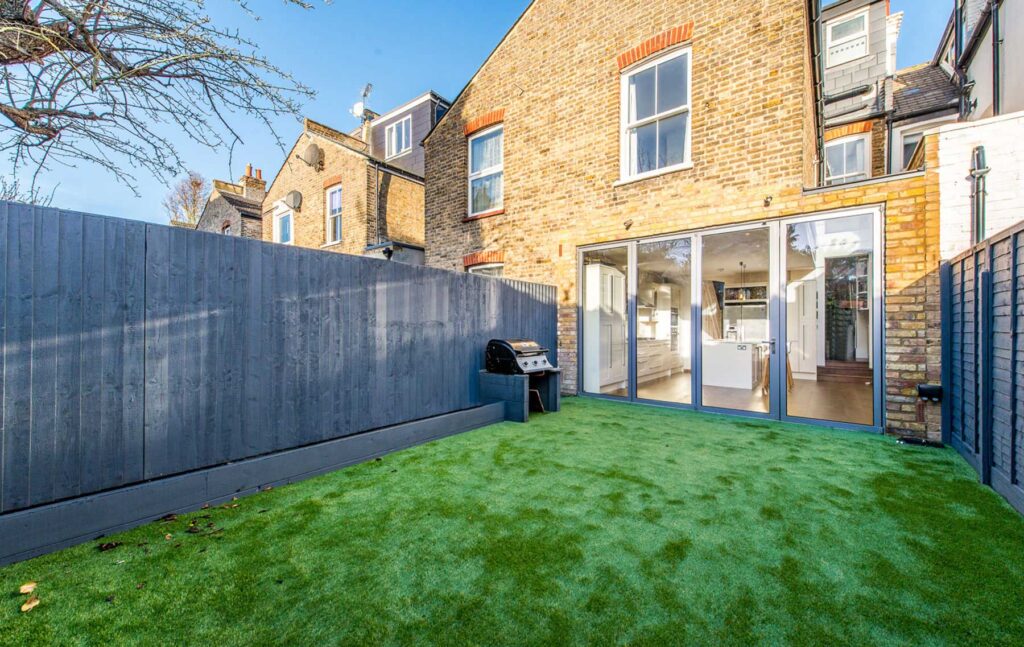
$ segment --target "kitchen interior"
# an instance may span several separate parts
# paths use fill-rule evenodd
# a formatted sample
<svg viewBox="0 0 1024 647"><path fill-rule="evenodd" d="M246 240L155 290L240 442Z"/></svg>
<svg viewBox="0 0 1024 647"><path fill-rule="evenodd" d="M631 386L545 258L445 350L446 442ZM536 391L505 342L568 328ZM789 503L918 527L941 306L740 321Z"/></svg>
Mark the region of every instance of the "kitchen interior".
<svg viewBox="0 0 1024 647"><path fill-rule="evenodd" d="M770 254L769 245L770 231L766 227L704 236L702 252L702 402L706 406L768 413L768 408L770 339L768 311L769 299L768 283Z"/></svg>
<svg viewBox="0 0 1024 647"><path fill-rule="evenodd" d="M769 318L771 245L775 243L767 227L635 243L636 295L635 321L629 322L628 286L631 267L627 246L583 252L583 391L629 397L629 335L636 335L636 398L689 405L693 401L692 302L700 303L700 342L702 346L702 406L766 413L770 412L772 326ZM874 425L874 262L873 215L863 215L788 224L779 231L789 242L784 266L786 327L778 355L785 360L786 412L789 416ZM691 281L694 240L700 241L702 278L697 287Z"/></svg>

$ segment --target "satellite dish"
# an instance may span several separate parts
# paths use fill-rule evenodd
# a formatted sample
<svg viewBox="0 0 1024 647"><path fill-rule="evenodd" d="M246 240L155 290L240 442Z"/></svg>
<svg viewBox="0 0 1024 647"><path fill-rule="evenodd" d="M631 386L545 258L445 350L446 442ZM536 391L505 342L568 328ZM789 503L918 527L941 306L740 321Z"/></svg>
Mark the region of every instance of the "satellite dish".
<svg viewBox="0 0 1024 647"><path fill-rule="evenodd" d="M298 210L301 208L302 200L302 194L298 191L293 190L287 194L284 199L284 204L291 209Z"/></svg>
<svg viewBox="0 0 1024 647"><path fill-rule="evenodd" d="M319 168L323 161L323 152L321 148L314 143L311 143L297 156L308 165L314 168Z"/></svg>

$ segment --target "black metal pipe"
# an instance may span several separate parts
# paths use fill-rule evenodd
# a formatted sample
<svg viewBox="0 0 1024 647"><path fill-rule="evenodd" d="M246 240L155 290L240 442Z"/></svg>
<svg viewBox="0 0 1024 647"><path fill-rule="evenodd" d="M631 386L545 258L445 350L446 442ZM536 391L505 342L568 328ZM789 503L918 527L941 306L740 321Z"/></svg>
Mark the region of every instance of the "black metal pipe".
<svg viewBox="0 0 1024 647"><path fill-rule="evenodd" d="M1000 50L1002 41L1001 28L999 14L1002 0L992 0L991 9L993 48L993 111L994 115L1001 115L1001 109L1002 91L1001 88L1001 59Z"/></svg>

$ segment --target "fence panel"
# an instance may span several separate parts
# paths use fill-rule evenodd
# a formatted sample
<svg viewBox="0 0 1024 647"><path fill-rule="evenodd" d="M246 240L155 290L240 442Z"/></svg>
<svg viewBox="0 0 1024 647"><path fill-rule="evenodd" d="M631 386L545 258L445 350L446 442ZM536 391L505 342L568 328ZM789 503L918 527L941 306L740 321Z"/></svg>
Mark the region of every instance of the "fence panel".
<svg viewBox="0 0 1024 647"><path fill-rule="evenodd" d="M487 340L493 337L532 337L554 351L558 340L554 287L477 276L66 211L0 202L0 514L17 510L466 409L481 405L476 382Z"/></svg>
<svg viewBox="0 0 1024 647"><path fill-rule="evenodd" d="M1023 462L1024 410L1024 353L1019 338L1024 325L1024 292L1021 284L1024 277L1024 225L1019 225L996 235L954 258L943 269L943 312L949 317L944 329L944 382L949 388L944 435L979 474L983 482L992 486L1020 511L1024 512Z"/></svg>

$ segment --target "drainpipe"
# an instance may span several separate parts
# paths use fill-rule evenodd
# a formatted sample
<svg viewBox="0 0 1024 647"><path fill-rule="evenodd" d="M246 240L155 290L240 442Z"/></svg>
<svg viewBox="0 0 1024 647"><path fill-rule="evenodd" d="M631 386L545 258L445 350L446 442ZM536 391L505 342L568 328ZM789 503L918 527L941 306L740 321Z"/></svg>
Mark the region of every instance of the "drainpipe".
<svg viewBox="0 0 1024 647"><path fill-rule="evenodd" d="M985 238L986 226L986 177L991 169L987 166L984 146L978 146L973 150L972 161L972 166L970 174L973 180L973 190L971 196L973 210L972 235L972 244L978 244Z"/></svg>
<svg viewBox="0 0 1024 647"><path fill-rule="evenodd" d="M820 0L807 0L806 5L810 22L810 42L812 70L813 96L815 107L814 119L815 123L816 155L816 183L819 187L824 185L825 172L824 111L824 96L823 81L824 73L822 52Z"/></svg>
<svg viewBox="0 0 1024 647"><path fill-rule="evenodd" d="M993 111L996 116L1001 115L1001 102L1002 98L1001 81L1001 55L1000 51L1002 43L1002 37L1000 20L999 16L1002 0L992 0L991 9L993 48Z"/></svg>

